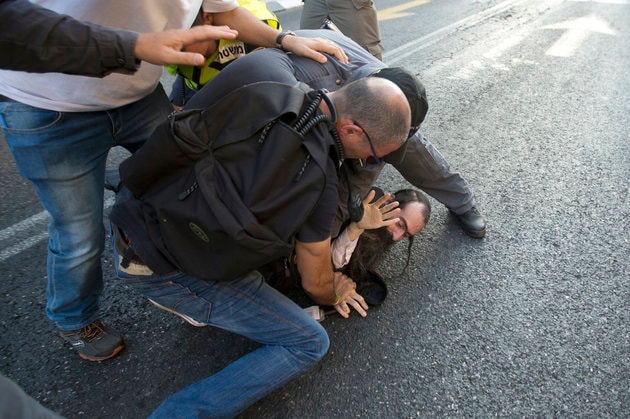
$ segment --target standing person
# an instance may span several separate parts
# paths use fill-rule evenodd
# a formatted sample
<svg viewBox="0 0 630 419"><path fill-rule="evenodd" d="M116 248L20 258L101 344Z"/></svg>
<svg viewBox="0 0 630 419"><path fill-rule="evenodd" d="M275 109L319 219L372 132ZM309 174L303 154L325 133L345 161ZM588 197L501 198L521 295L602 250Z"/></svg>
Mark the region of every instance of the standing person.
<svg viewBox="0 0 630 419"><path fill-rule="evenodd" d="M137 72L142 60L157 65L174 64L195 66L203 64L205 58L200 53L181 51L184 47L201 42L224 38L233 39L237 32L226 27L200 26L186 30L176 29L160 32L143 33L106 27L88 22L82 22L27 1L9 0L0 0L0 68L38 73L51 72L98 77L103 77L113 72L130 74ZM50 59L53 57L62 57L65 59Z"/></svg>
<svg viewBox="0 0 630 419"><path fill-rule="evenodd" d="M372 0L304 0L300 24L300 29L319 29L325 26L327 18L343 33L362 47L379 60L381 60L384 49L381 44L381 38L376 9Z"/></svg>
<svg viewBox="0 0 630 419"><path fill-rule="evenodd" d="M21 174L32 182L43 206L50 214L47 274L48 279L46 314L59 328L61 337L74 347L82 359L100 361L113 357L124 348L123 336L100 320L99 299L103 286L101 255L104 248L103 206L105 166L108 152L113 146L121 146L132 152L138 149L158 124L166 119L172 108L159 82L163 67L144 63L133 75L115 74L99 79L55 73L39 74L0 70L0 125ZM35 1L58 13L69 15L76 19L138 32L156 32L190 27L202 4L202 0L187 0L160 2L141 0L130 3L124 0L70 2L62 0ZM203 0L204 10L215 13L215 24L228 26L238 31L238 36L245 41L269 47L278 46L321 61L327 60L317 49L345 59L343 52L331 41L307 39L282 33L262 23L232 0ZM56 54L50 61L66 60L64 54Z"/></svg>
<svg viewBox="0 0 630 419"><path fill-rule="evenodd" d="M140 152L121 165L123 186L110 217L115 229L126 240L114 240L115 262L121 278L157 305L197 325L212 325L247 337L261 344L258 348L230 364L220 371L168 397L151 416L156 418L185 417L233 417L252 404L305 372L317 363L327 351L329 343L325 330L296 304L269 286L257 270L215 279L203 279L177 269L166 271L163 264L174 259L173 247L186 248L204 246L206 257L221 256L209 267L200 269L205 275L212 276L207 270L222 271L234 261L243 264L233 240L233 230L239 231L238 236L246 234L229 222L222 227L228 215L214 211L241 207L245 198L269 192L256 189L250 192L252 167L260 162L249 157L250 148L239 157L225 151L226 138L248 130L253 121L238 115L225 121L206 120L197 130L199 113L185 113L187 109L205 112L221 102L224 96L242 86L260 87L259 81L270 81L289 86L297 84L287 55L276 49L265 49L236 60L194 96L186 106L181 124L164 125ZM330 94L323 93L307 108L314 113L309 121L300 116L298 125L328 120L329 126L310 129L301 143L322 151L323 161L310 154L289 173L279 174L284 165L277 165L268 178L274 181L274 191L284 191L281 196L273 195L276 200L285 201L291 195L291 207L299 211L295 237L290 235L287 244L295 240L296 258L305 291L319 304L335 305L342 316L347 317L351 306L364 316L367 306L350 278L333 270L330 255L330 227L337 208L337 159L378 157L397 149L405 139L410 117L409 106L402 91L392 82L372 78L355 81ZM149 203L152 195L164 190L164 179L159 178L147 186L144 174L156 166L152 150L156 148L191 145L209 141L219 142L214 152L202 151L198 163L212 162L211 167L194 165L203 172L188 190L212 204L202 212L218 220L219 231L204 229L196 216L187 214L183 219L186 225L194 224L193 234L177 235L177 242L169 241L160 224L171 222L160 204L172 200L164 195ZM254 137L258 159L274 159L268 150L287 136L287 130L275 119L287 113L274 114L270 124L265 113L264 136ZM281 224L269 224L267 208L248 209L257 223L255 231L276 227L283 229L295 220L280 220ZM265 95L256 95L256 109L277 109L277 101ZM302 176L310 178L313 173L319 173L313 187L309 185L293 194ZM298 196L311 197L313 188L318 199L307 205ZM208 132L214 132L214 123L224 133L205 137ZM208 185L202 181L206 179L222 179ZM170 264L186 265L181 258ZM190 195L186 192L179 199L185 201Z"/></svg>

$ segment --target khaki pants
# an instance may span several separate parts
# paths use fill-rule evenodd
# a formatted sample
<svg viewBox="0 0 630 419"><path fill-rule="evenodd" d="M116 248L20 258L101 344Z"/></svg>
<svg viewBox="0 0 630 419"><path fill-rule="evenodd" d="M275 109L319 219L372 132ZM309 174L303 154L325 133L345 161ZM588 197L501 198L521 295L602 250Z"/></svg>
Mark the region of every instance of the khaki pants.
<svg viewBox="0 0 630 419"><path fill-rule="evenodd" d="M367 50L375 57L381 60L383 51L377 17L377 13L372 0L304 0L304 5L301 17L300 29L319 29L328 16L342 33L350 38Z"/></svg>

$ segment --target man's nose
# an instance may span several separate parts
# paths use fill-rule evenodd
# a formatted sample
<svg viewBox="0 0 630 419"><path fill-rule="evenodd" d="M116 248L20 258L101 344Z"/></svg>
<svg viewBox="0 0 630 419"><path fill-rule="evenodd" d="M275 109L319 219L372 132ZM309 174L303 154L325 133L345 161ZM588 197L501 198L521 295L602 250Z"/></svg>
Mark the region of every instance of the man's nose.
<svg viewBox="0 0 630 419"><path fill-rule="evenodd" d="M393 225L388 227L388 230L392 238L392 240L396 241L400 241L404 236L404 231L396 226Z"/></svg>

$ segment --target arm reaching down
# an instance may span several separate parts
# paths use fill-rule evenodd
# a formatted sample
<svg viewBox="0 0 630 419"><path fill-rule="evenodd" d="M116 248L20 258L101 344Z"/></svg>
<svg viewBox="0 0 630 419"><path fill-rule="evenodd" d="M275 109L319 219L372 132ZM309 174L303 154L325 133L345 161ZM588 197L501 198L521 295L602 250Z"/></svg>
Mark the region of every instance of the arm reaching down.
<svg viewBox="0 0 630 419"><path fill-rule="evenodd" d="M352 279L339 272L333 272L330 256L330 238L324 241L312 243L296 242L296 262L302 281L302 285L306 293L318 304L335 306L336 310L344 317L348 317L350 310L349 306L354 307L362 316L366 316L367 304L364 300L356 291L356 284Z"/></svg>

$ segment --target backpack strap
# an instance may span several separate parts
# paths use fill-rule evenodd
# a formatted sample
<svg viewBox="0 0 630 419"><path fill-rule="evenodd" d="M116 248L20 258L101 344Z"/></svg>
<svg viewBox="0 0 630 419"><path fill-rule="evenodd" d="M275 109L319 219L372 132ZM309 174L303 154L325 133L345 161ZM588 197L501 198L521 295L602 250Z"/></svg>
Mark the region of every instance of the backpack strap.
<svg viewBox="0 0 630 419"><path fill-rule="evenodd" d="M301 112L306 99L313 90L305 84L299 82L293 86L275 82L259 82L244 86L231 92L206 109L193 109L175 112L169 115L169 119L157 127L147 142L129 158L122 162L119 169L122 182L136 196L140 196L152 185L170 174L191 166L206 155L209 148L218 135L227 134L221 143L227 143L232 139L247 138L277 118L289 122L294 120ZM213 149L221 144L213 144Z"/></svg>
<svg viewBox="0 0 630 419"><path fill-rule="evenodd" d="M246 85L231 92L220 100L217 104L204 110L205 129L214 149L231 142L231 139L237 139L248 138L271 122L277 119L286 123L291 123L300 115L307 97L307 93L313 90L303 83L299 83L293 86L276 82L257 82ZM235 121L247 121L247 123L235 123ZM221 141L212 141L217 138L221 138ZM224 111L230 109L229 114Z"/></svg>

